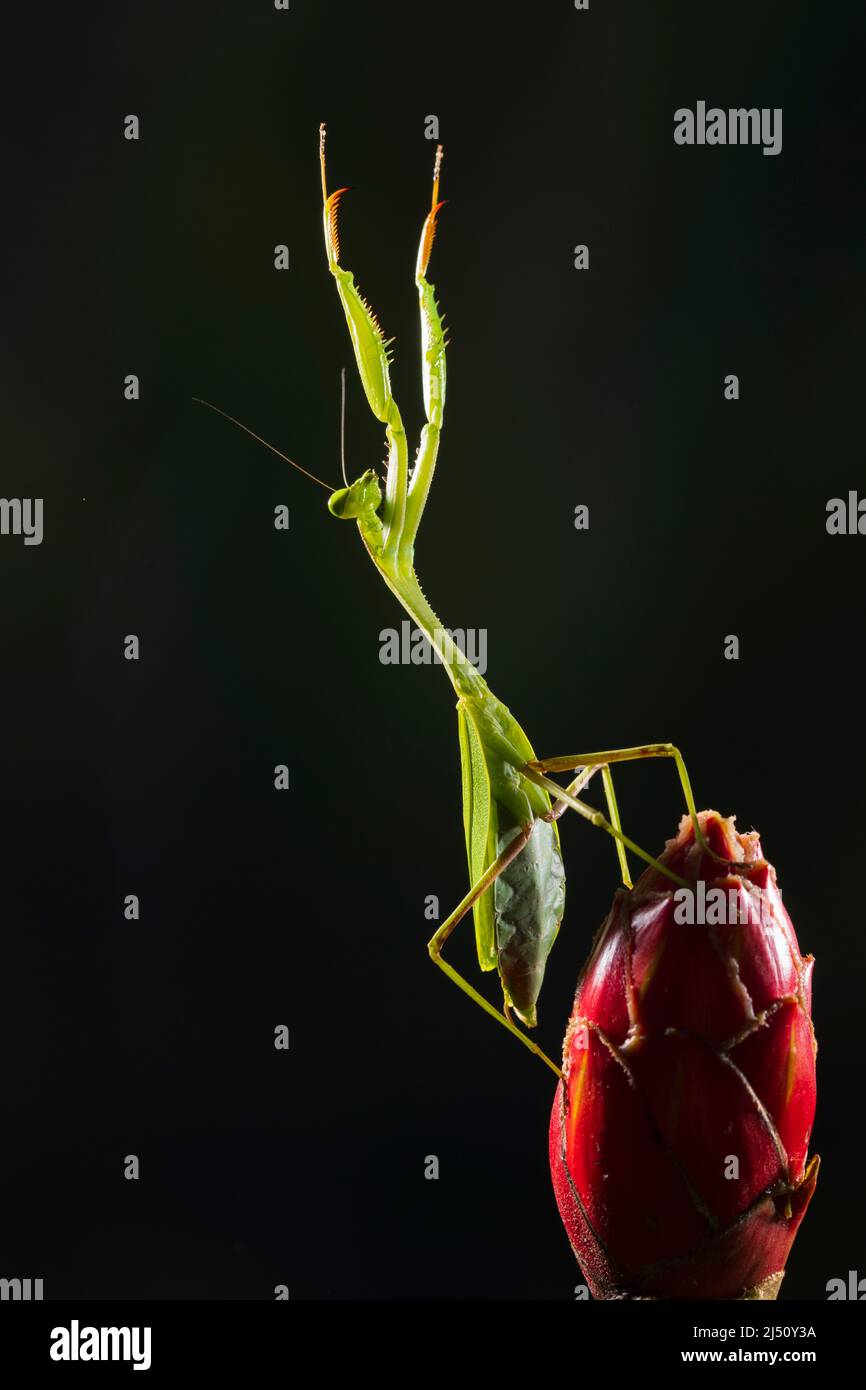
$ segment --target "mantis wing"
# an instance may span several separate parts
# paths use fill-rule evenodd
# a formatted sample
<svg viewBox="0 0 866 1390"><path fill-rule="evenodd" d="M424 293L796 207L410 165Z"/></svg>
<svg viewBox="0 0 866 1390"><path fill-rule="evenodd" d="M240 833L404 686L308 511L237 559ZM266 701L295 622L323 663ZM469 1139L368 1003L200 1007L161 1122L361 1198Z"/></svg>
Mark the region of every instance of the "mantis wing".
<svg viewBox="0 0 866 1390"><path fill-rule="evenodd" d="M494 860L497 854L498 818L492 799L487 767L480 740L470 717L462 706L458 706L458 724L462 774L463 813L470 881L473 886ZM495 970L498 963L493 893L489 890L477 900L473 907L478 958L481 971Z"/></svg>

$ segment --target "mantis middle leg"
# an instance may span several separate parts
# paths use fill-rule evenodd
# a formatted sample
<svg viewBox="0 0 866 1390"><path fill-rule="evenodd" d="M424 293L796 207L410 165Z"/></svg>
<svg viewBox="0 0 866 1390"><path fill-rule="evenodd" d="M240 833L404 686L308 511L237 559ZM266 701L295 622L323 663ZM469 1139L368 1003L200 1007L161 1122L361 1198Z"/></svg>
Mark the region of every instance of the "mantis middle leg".
<svg viewBox="0 0 866 1390"><path fill-rule="evenodd" d="M432 960L449 978L489 1015L505 1027L539 1058L561 1079L563 1074L560 1069L538 1046L529 1036L520 1030L504 1012L497 1009L446 961L442 958L441 949L456 927L482 895L489 890L503 871L523 850L528 842L534 827L530 825L522 828L516 837L480 878L437 931L428 943L428 951Z"/></svg>

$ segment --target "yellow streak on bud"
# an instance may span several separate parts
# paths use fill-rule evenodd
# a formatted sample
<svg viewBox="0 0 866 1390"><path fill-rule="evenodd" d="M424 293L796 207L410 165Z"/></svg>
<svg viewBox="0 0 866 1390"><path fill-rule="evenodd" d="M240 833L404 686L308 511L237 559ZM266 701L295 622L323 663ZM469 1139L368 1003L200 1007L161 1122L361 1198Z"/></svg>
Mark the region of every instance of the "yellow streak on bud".
<svg viewBox="0 0 866 1390"><path fill-rule="evenodd" d="M797 1054L796 1031L797 1020L796 1012L791 1023L787 1064L785 1092L784 1101L785 1105L789 1104L792 1094L797 1072Z"/></svg>
<svg viewBox="0 0 866 1390"><path fill-rule="evenodd" d="M641 984L638 991L638 998L642 1000L650 983L658 967L667 942L667 935L662 935L645 971Z"/></svg>
<svg viewBox="0 0 866 1390"><path fill-rule="evenodd" d="M575 1079L573 1073L569 1076L569 1102L570 1106L568 1144L570 1148L573 1143L578 1126L580 1113L585 1087L586 1077L589 1060L589 1051L587 1047L583 1052L578 1068L577 1076Z"/></svg>

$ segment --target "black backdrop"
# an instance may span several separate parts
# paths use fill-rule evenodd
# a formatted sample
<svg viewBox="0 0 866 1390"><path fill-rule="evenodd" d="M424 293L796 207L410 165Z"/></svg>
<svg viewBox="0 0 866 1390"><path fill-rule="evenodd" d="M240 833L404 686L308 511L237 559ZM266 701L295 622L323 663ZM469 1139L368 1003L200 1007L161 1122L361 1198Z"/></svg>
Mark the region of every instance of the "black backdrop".
<svg viewBox="0 0 866 1390"><path fill-rule="evenodd" d="M814 951L820 1094L814 1141L825 1167L789 1266L786 1297L823 1299L827 1280L864 1265L860 1120L863 965L862 538L826 535L825 502L862 484L858 282L861 53L840 15L816 4L596 4L374 6L293 0L289 12L236 2L38 7L7 31L3 105L3 495L45 497L43 545L1 537L3 682L2 1273L44 1277L46 1297L267 1298L284 1282L294 1298L570 1298L578 1278L547 1178L548 1074L436 973L426 957L425 895L448 909L466 890L453 695L441 670L379 663L379 632L402 619L349 528L328 517L323 494L190 398L214 399L316 472L338 478L339 367L352 362L321 239L316 127L329 121L332 187L344 183L343 254L396 340L395 388L411 432L422 421L412 267L433 159L423 118L439 115L447 201L430 271L452 327L445 437L417 555L423 585L448 624L488 629L489 677L544 754L670 738L684 748L700 800L760 829L805 949ZM568 911L543 992L539 1040L556 1053L579 966L617 881L611 844L581 824L565 824ZM784 108L783 150L676 148L672 112L697 102ZM622 814L637 841L659 850L681 814L674 770L656 763L619 775ZM381 436L350 369L348 451L353 474L382 458ZM473 970L471 932L453 944L453 960ZM291 791L272 790L274 764L291 766ZM589 273L571 268L575 243L590 245ZM291 506L290 532L272 530L275 504ZM122 660L125 634L141 636L140 662ZM141 921L123 920L125 894L141 895ZM128 372L141 375L141 401L122 399ZM740 402L721 396L726 373L740 375ZM290 246L290 271L273 270L274 244ZM140 141L122 139L126 114L141 117ZM722 659L727 633L740 635L740 661ZM590 531L573 529L576 504L590 505ZM272 1047L278 1023L291 1028L288 1054ZM142 1162L138 1183L121 1176L128 1153ZM439 1156L440 1181L424 1180L425 1155Z"/></svg>

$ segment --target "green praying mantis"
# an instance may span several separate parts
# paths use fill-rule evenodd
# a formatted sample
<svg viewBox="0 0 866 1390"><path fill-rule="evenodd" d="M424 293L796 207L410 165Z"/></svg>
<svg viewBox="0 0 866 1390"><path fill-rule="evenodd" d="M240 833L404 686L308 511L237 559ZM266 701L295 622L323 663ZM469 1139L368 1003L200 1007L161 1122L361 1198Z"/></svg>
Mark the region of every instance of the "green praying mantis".
<svg viewBox="0 0 866 1390"><path fill-rule="evenodd" d="M341 266L338 213L346 187L327 193L324 123L318 131L326 260L343 308L360 380L371 412L384 426L388 452L384 490L377 470L369 469L350 485L344 473L345 486L334 490L222 410L202 401L328 490L330 514L353 522L378 573L436 652L456 694L464 824L470 889L427 943L431 959L461 990L562 1078L561 1070L520 1026L533 1028L547 960L564 914L565 880L558 821L570 809L614 839L623 884L630 890L629 851L681 886L686 882L632 841L622 830L610 766L646 758L673 758L697 841L706 848L684 759L673 744L663 743L538 759L524 730L452 639L423 593L414 566L415 542L434 474L443 423L446 388L446 336L433 285L426 277L440 212L441 145L436 149L430 207L423 222L415 267L420 317L422 389L426 419L411 471L406 433L390 382L390 345L371 307L360 295L353 273ZM473 914L478 961L482 973L497 970L504 1000L499 1010L445 960L442 948L471 909ZM597 772L601 774L607 816L578 796ZM550 774L572 772L568 786L560 785Z"/></svg>

